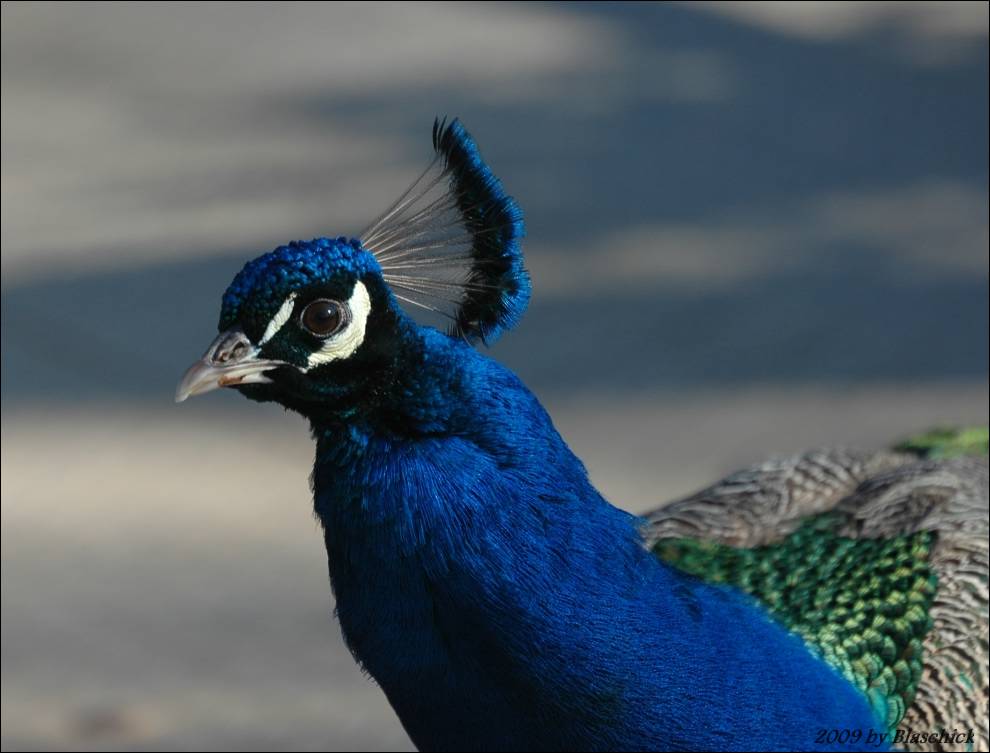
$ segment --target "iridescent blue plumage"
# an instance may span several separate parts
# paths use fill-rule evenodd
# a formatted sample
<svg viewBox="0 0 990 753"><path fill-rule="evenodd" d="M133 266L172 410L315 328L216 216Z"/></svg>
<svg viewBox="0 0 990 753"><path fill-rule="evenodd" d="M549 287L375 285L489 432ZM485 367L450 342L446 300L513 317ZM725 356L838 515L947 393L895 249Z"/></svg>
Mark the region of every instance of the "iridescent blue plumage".
<svg viewBox="0 0 990 753"><path fill-rule="evenodd" d="M612 506L600 496L536 399L514 374L471 347L471 340L491 341L521 318L530 293L520 247L523 219L459 122L433 129L437 158L429 171L358 240L322 239L285 246L247 265L224 295L220 338L180 386L180 397L218 385L233 385L255 400L274 400L306 416L318 445L313 476L315 507L323 528L339 623L355 657L382 687L413 740L423 749L632 750L842 749L840 743L814 744L819 729L882 729L863 694L742 591L705 583L660 560L644 545L640 520ZM415 323L400 307L401 301L441 310L425 300L452 304L450 334Z"/></svg>
<svg viewBox="0 0 990 753"><path fill-rule="evenodd" d="M354 423L332 427L316 425L317 463L313 474L316 509L322 523L340 624L354 656L380 684L418 748L429 750L810 750L820 727L880 729L863 695L742 594L699 582L660 562L641 542L638 520L608 504L591 485L580 461L570 452L539 403L514 375L463 343L431 331L415 337L414 375L404 385L404 435ZM837 743L813 749L842 749Z"/></svg>

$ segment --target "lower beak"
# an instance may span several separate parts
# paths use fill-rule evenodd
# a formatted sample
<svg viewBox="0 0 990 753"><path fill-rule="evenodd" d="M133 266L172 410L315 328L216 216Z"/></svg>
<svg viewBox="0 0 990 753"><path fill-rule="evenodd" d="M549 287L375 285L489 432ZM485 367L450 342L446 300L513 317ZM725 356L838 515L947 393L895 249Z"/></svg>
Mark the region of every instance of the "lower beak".
<svg viewBox="0 0 990 753"><path fill-rule="evenodd" d="M212 343L202 358L196 362L185 372L176 389L175 400L178 404L189 397L205 393L218 388L248 384L263 384L272 382L264 373L287 364L280 361L258 358L258 349L247 337L239 327L222 332Z"/></svg>

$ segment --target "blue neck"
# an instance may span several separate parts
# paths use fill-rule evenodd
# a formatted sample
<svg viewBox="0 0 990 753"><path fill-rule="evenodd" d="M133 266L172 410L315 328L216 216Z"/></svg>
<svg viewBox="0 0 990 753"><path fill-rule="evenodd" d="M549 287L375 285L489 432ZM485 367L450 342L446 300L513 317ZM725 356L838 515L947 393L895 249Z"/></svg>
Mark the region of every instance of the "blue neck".
<svg viewBox="0 0 990 753"><path fill-rule="evenodd" d="M603 501L537 401L512 374L466 347L426 338L437 373L458 375L440 386L428 375L430 397L413 412L433 430L401 436L356 426L313 426L318 442L314 477L316 510L323 523L338 616L350 649L384 690L416 745L430 749L819 749L813 739L820 728L878 727L861 695L744 597L694 580L664 565L641 545L635 519Z"/></svg>

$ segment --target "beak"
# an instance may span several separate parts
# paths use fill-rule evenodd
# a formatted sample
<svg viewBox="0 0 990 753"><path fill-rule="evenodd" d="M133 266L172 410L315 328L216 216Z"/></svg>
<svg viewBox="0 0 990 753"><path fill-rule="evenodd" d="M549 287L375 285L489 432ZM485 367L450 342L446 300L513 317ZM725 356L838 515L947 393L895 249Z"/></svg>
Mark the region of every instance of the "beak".
<svg viewBox="0 0 990 753"><path fill-rule="evenodd" d="M256 358L259 350L239 328L233 328L218 335L201 359L193 364L185 373L177 386L175 397L177 403L183 402L186 398L224 387L248 384L271 383L271 379L265 376L265 372L286 364L280 361Z"/></svg>

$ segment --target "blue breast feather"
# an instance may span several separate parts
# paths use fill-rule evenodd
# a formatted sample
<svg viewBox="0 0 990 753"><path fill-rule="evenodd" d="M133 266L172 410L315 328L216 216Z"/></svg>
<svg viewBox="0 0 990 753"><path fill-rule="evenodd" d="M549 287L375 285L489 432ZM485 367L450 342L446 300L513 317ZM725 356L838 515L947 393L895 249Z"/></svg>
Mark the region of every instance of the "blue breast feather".
<svg viewBox="0 0 990 753"><path fill-rule="evenodd" d="M416 329L422 353L410 389L417 393L416 437L387 437L360 426L313 428L318 444L314 481L316 510L323 524L339 620L351 651L386 693L414 742L423 749L670 750L830 750L813 742L820 729L881 729L860 693L744 596L724 588L706 585L663 564L640 544L637 519L611 506L594 490L580 461L569 450L538 401L512 373L460 341L427 329Z"/></svg>

